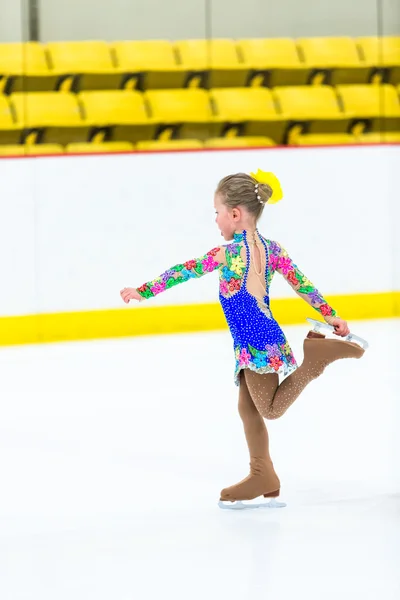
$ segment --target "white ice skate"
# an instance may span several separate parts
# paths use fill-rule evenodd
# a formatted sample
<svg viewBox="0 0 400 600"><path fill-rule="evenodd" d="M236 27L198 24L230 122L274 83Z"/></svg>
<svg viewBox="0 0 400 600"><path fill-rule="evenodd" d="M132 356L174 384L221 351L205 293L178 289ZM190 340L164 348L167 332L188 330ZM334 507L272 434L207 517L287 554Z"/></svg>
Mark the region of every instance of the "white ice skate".
<svg viewBox="0 0 400 600"><path fill-rule="evenodd" d="M219 508L227 510L238 510L261 509L270 509L281 508L286 507L286 503L278 501L275 497L271 499L263 502L249 501L244 501L240 500L232 502L230 501L224 501L220 500L218 504Z"/></svg>
<svg viewBox="0 0 400 600"><path fill-rule="evenodd" d="M334 331L334 327L324 322L323 322L309 318L306 320L313 325L312 331L316 333L324 333L322 332L333 333ZM368 342L362 338L351 333L342 339L349 342L354 342L358 344L362 349L366 350L369 346Z"/></svg>

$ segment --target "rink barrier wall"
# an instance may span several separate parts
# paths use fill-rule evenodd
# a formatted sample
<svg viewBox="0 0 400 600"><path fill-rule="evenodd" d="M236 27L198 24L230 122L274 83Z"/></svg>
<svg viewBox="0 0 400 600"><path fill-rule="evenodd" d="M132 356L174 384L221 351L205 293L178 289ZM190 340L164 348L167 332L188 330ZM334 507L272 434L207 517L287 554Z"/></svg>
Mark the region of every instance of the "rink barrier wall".
<svg viewBox="0 0 400 600"><path fill-rule="evenodd" d="M66 341L75 341L149 335L172 334L227 330L227 325L219 303L144 307L139 310L128 307L121 309L72 312L5 317L0 317L0 346ZM400 317L400 292L378 293L329 296L328 300L342 317L350 322L360 320ZM275 299L271 304L274 317L282 325L306 324L306 317L320 318L319 314L299 298Z"/></svg>
<svg viewBox="0 0 400 600"><path fill-rule="evenodd" d="M137 286L158 276L173 265L198 257L221 243L214 212L213 197L218 180L225 174L239 171L250 172L260 168L273 171L282 181L284 200L277 205L266 208L258 226L262 234L282 244L299 268L347 320L399 316L397 292L400 288L400 238L396 229L400 218L400 183L396 175L400 157L400 146L386 146L231 150L53 157L0 160L0 175L3 193L0 198L0 255L2 259L2 292L0 296L0 344L33 343L43 341L72 340L224 329L226 325L220 308L215 302L218 298L218 278L214 274L190 281L135 307L124 306L119 291L126 286ZM303 323L306 315L319 316L299 300L283 277L275 276L271 288L271 303L277 318L282 324Z"/></svg>

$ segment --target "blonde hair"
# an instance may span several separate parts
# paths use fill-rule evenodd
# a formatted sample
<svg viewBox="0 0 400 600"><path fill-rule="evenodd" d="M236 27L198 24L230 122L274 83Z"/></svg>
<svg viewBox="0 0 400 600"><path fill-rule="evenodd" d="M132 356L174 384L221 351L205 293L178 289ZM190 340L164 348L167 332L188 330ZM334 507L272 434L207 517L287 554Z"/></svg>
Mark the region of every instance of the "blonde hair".
<svg viewBox="0 0 400 600"><path fill-rule="evenodd" d="M260 218L265 205L271 197L273 193L272 188L267 184L258 183L252 176L245 173L237 173L223 178L219 183L215 192L222 196L223 203L230 208L241 206L245 207L248 212L255 217L256 221Z"/></svg>

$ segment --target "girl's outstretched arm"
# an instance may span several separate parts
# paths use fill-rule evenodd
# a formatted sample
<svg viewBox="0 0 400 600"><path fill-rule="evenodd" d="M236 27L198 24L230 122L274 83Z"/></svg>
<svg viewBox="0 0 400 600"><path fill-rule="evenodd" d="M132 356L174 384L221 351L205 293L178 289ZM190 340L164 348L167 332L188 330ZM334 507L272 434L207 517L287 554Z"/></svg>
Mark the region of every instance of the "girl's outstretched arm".
<svg viewBox="0 0 400 600"><path fill-rule="evenodd" d="M272 272L277 271L282 275L298 295L316 310L320 313L326 322L335 327L335 332L339 335L344 336L348 335L349 331L346 321L342 320L337 314L335 310L331 307L309 279L304 275L290 257L287 252L281 245L276 242L270 242L269 247L269 267Z"/></svg>
<svg viewBox="0 0 400 600"><path fill-rule="evenodd" d="M159 276L137 288L124 288L121 292L122 299L127 303L132 299L140 301L144 299L151 298L168 289L193 278L198 278L219 268L225 264L224 259L225 253L223 248L218 247L211 250L204 255L198 258L189 260L184 263L178 264L170 268Z"/></svg>

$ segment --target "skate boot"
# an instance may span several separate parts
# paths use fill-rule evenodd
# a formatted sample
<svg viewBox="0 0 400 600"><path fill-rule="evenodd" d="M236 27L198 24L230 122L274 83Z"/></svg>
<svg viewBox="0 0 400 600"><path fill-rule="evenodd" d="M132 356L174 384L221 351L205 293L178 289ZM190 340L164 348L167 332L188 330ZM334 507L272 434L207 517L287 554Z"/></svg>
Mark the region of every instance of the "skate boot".
<svg viewBox="0 0 400 600"><path fill-rule="evenodd" d="M306 320L313 325L313 332L318 333L325 331L330 333L334 333L334 328L330 325L328 323L309 318ZM368 342L364 339L350 332L342 341L355 342L365 350L369 347Z"/></svg>
<svg viewBox="0 0 400 600"><path fill-rule="evenodd" d="M368 345L366 341L354 336L350 335L342 339L336 339L328 338L319 331L324 330L332 332L334 328L327 324L309 319L308 320L314 324L314 328L308 333L307 337L304 341L304 365L308 366L312 374L317 378L324 371L325 367L337 360L348 358L354 358L358 359L363 356Z"/></svg>
<svg viewBox="0 0 400 600"><path fill-rule="evenodd" d="M272 508L279 508L287 505L276 500L280 493L280 482L275 472L271 461L263 458L252 457L250 464L250 475L237 484L228 488L223 489L220 496L219 507L223 509L237 509ZM245 503L242 501L251 501L261 496L272 499L268 502L254 503Z"/></svg>

